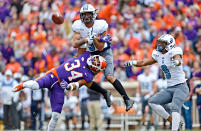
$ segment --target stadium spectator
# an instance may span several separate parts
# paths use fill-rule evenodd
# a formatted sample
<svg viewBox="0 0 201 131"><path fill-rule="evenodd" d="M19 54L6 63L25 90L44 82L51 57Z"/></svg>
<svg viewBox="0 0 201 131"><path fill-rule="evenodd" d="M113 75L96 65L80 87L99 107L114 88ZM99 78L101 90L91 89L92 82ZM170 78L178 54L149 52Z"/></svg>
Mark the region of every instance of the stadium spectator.
<svg viewBox="0 0 201 131"><path fill-rule="evenodd" d="M101 116L101 107L100 98L100 94L88 88L87 91L89 95L89 96L88 100L87 105L89 116L89 117L90 125L89 123L90 130L102 130L103 128L103 120Z"/></svg>
<svg viewBox="0 0 201 131"><path fill-rule="evenodd" d="M2 89L1 88L2 93L3 103L3 113L4 111L3 121L5 128L3 128L7 130L12 129L19 129L18 126L18 119L19 119L16 108L18 97L18 93L13 93L12 91L12 87L18 84L16 80L13 79L12 72L11 70L6 70L4 79L2 81L0 86Z"/></svg>
<svg viewBox="0 0 201 131"><path fill-rule="evenodd" d="M66 129L68 130L70 129L69 124L69 120L73 119L72 120L72 123L74 127L71 129L76 130L77 128L78 120L79 112L78 99L75 93L77 92L68 92L67 94L66 92L65 102L63 106L63 107L65 114L64 116L66 117L64 118L65 120Z"/></svg>
<svg viewBox="0 0 201 131"><path fill-rule="evenodd" d="M79 88L79 100L80 104L81 116L81 121L82 127L81 125L81 130L85 130L86 128L85 124L86 125L85 121L86 123L86 118L90 119L88 117L88 113L87 106L88 96L89 96L87 92L87 87L85 86L81 86L83 87Z"/></svg>
<svg viewBox="0 0 201 131"><path fill-rule="evenodd" d="M145 67L143 73L137 77L137 79L139 82L138 91L137 89L137 94L141 96L142 110L142 124L141 131L145 131L146 129L146 124L145 126L146 118L146 114L145 109L147 108L148 104L148 100L155 92L156 94L156 80L154 76L150 73L150 67ZM150 127L150 131L154 131L155 130L154 123L154 118L153 116L151 107L149 105L149 112L148 112L150 116L150 122L151 126Z"/></svg>

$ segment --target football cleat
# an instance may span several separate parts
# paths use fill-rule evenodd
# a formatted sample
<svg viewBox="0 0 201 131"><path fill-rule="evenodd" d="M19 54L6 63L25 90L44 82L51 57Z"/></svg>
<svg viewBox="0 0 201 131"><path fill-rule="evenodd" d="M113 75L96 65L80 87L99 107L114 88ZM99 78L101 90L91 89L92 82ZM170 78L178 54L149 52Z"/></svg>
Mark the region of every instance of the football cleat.
<svg viewBox="0 0 201 131"><path fill-rule="evenodd" d="M183 121L180 121L178 130L176 131L182 131L183 129L183 123L184 125Z"/></svg>
<svg viewBox="0 0 201 131"><path fill-rule="evenodd" d="M13 87L12 91L15 92L17 92L23 89L24 89L23 84L24 83L21 83L17 85L18 86Z"/></svg>
<svg viewBox="0 0 201 131"><path fill-rule="evenodd" d="M111 94L108 90L104 95L104 97L106 101L108 107L110 107L112 103L110 98Z"/></svg>
<svg viewBox="0 0 201 131"><path fill-rule="evenodd" d="M127 111L128 111L133 107L134 101L130 99L129 100L125 100L126 110Z"/></svg>

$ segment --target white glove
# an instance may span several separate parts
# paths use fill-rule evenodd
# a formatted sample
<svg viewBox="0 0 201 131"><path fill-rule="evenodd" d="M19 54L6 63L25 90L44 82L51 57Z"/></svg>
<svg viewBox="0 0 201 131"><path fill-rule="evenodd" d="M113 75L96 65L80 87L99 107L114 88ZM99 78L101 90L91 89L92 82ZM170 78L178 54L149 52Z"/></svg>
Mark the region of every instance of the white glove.
<svg viewBox="0 0 201 131"><path fill-rule="evenodd" d="M124 65L125 67L132 66L136 66L137 65L137 61L135 60L129 60L131 61L127 61Z"/></svg>
<svg viewBox="0 0 201 131"><path fill-rule="evenodd" d="M175 67L179 65L179 60L174 60L173 58L172 62L172 66Z"/></svg>
<svg viewBox="0 0 201 131"><path fill-rule="evenodd" d="M93 34L87 37L88 43L89 45L93 44L94 38L96 35L96 33L93 33Z"/></svg>
<svg viewBox="0 0 201 131"><path fill-rule="evenodd" d="M79 83L77 82L73 82L69 84L68 83L67 90L71 90L71 91L75 89L77 89L75 90L79 89Z"/></svg>

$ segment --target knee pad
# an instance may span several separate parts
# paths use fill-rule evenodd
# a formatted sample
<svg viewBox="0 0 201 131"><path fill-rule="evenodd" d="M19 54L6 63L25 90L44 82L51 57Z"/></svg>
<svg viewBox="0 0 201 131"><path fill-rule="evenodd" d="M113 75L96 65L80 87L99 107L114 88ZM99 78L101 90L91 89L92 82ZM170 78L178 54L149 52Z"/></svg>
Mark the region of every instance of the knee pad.
<svg viewBox="0 0 201 131"><path fill-rule="evenodd" d="M52 116L50 121L48 125L48 131L54 131L57 124L58 118L59 120L60 113L56 112L52 112Z"/></svg>
<svg viewBox="0 0 201 131"><path fill-rule="evenodd" d="M52 118L54 121L58 121L60 114L61 113L56 112L52 112Z"/></svg>

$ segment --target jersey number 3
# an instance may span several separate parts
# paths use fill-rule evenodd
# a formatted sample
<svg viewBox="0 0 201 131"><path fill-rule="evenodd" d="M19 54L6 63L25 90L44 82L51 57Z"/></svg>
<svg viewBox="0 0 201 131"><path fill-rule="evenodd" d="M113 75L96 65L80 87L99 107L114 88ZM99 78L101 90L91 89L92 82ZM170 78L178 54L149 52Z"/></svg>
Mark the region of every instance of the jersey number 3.
<svg viewBox="0 0 201 131"><path fill-rule="evenodd" d="M72 63L69 67L69 63L66 63L64 66L66 71L70 71L71 75L71 76L68 77L68 80L71 81L78 78L83 77L83 74L79 72L75 71L73 71L73 69L81 67L80 66L80 61L77 59L73 61L76 63Z"/></svg>
<svg viewBox="0 0 201 131"><path fill-rule="evenodd" d="M166 65L161 65L161 68L162 70L165 75L165 77L166 79L170 79L171 77L170 71L169 70Z"/></svg>

